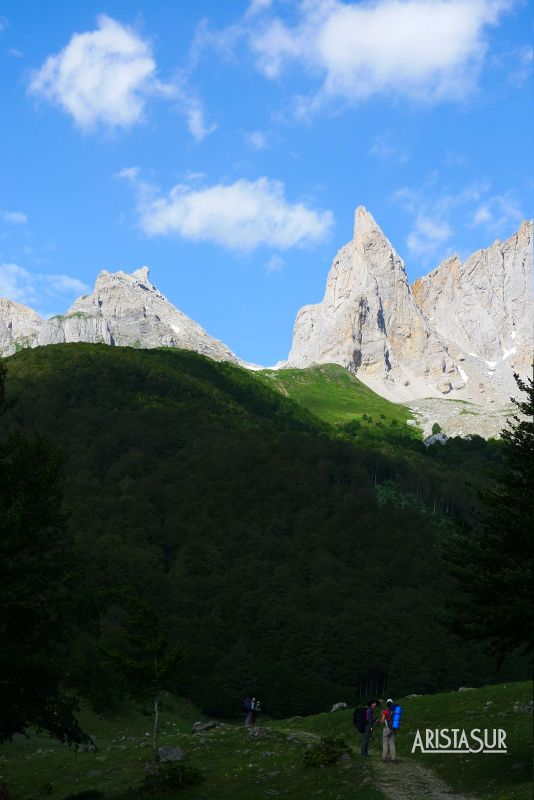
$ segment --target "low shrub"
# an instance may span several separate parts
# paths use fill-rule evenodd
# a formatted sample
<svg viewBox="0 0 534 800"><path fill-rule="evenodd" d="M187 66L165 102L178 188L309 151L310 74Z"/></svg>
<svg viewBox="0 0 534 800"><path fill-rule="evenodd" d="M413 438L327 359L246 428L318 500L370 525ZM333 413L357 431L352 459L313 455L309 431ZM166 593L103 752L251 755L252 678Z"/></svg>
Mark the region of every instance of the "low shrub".
<svg viewBox="0 0 534 800"><path fill-rule="evenodd" d="M305 752L303 758L305 766L316 767L325 766L335 762L345 753L349 753L349 748L344 740L331 737L326 737L321 739L318 743L311 745Z"/></svg>

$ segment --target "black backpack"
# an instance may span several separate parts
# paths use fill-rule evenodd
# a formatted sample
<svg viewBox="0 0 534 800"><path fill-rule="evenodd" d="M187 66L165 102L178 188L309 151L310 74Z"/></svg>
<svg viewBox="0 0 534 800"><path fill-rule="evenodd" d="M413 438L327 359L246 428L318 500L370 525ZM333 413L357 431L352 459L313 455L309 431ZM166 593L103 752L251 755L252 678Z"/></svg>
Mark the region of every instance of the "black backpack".
<svg viewBox="0 0 534 800"><path fill-rule="evenodd" d="M364 733L367 721L366 716L367 707L360 707L355 708L353 715L353 723L356 728L360 733Z"/></svg>

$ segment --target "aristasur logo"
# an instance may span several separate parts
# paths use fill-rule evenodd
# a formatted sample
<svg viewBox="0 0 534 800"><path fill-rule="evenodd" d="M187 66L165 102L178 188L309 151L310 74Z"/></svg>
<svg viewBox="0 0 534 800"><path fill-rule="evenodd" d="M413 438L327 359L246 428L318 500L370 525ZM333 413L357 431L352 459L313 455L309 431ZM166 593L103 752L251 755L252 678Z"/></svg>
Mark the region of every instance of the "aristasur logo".
<svg viewBox="0 0 534 800"><path fill-rule="evenodd" d="M421 731L417 730L411 753L419 752L429 754L453 753L460 754L503 754L507 754L506 731L502 729L481 729L477 728L470 730L445 728L447 729L426 729L422 735Z"/></svg>

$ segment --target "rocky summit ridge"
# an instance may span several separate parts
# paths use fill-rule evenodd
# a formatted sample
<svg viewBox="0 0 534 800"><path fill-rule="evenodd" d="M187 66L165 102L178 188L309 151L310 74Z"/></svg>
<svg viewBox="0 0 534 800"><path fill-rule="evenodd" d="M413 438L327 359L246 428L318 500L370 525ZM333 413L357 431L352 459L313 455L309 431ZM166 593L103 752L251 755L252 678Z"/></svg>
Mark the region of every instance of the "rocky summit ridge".
<svg viewBox="0 0 534 800"><path fill-rule="evenodd" d="M403 262L370 213L361 205L355 212L354 238L338 252L329 271L324 298L320 303L303 307L297 314L291 351L283 366L300 367L331 362L345 366L378 393L395 401L409 401L423 397L447 397L479 403L507 403L511 394L517 393L513 373L527 374L532 362L534 335L534 309L532 295L532 222L523 222L518 232L504 242L496 241L487 249L477 251L463 263L457 256L447 260L427 276L410 285Z"/></svg>
<svg viewBox="0 0 534 800"><path fill-rule="evenodd" d="M532 222L522 222L518 232L504 242L497 240L488 248L479 250L463 262L455 255L410 286L403 261L369 212L362 205L355 210L354 238L337 252L328 275L324 298L320 303L304 306L297 315L290 355L279 366L304 368L315 364L334 363L346 367L377 393L395 401L409 402L423 398L443 398L469 401L481 405L504 406L517 391L513 371L525 376L530 370L534 345L534 309L532 295ZM7 356L22 348L65 342L102 342L111 345L147 348L166 346L193 350L217 360L230 361L252 369L258 367L242 362L225 344L209 335L201 326L177 309L150 281L148 267L131 273L101 271L92 292L76 300L66 313L45 320L28 307L0 297L0 356Z"/></svg>
<svg viewBox="0 0 534 800"><path fill-rule="evenodd" d="M98 275L94 289L90 294L78 298L64 315L59 315L44 321L28 307L0 298L0 355L8 355L21 348L68 342L99 342L114 346L125 346L148 348L167 346L193 350L217 360L245 365L226 345L211 336L199 325L176 308L150 281L148 268L144 267L129 274L121 271L114 273L103 271Z"/></svg>

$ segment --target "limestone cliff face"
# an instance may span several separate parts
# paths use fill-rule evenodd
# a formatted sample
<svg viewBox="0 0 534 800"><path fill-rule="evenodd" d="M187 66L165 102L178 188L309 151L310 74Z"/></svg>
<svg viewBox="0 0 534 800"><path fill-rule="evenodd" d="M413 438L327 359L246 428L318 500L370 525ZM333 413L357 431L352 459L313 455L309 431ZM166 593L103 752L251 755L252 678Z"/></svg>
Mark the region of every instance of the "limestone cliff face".
<svg viewBox="0 0 534 800"><path fill-rule="evenodd" d="M22 348L35 346L41 328L44 323L43 319L29 307L5 298L0 298L0 356L7 356Z"/></svg>
<svg viewBox="0 0 534 800"><path fill-rule="evenodd" d="M130 274L123 272L112 273L104 271L99 274L93 292L78 299L64 315L57 316L45 321L31 310L10 301L0 300L0 347L0 355L8 355L20 346L35 346L66 342L102 342L110 345L149 348L165 346L194 350L214 359L242 363L228 347L208 334L203 328L172 305L150 281L147 267Z"/></svg>
<svg viewBox="0 0 534 800"><path fill-rule="evenodd" d="M64 317L57 317L47 321L41 329L38 339L39 345L61 342L103 342L111 345L150 348L165 346L182 348L197 351L216 360L226 360L240 363L238 359L226 345L211 336L199 325L174 307L149 280L149 271L146 267L129 274L123 272L111 273L103 271L99 274L93 292L76 300Z"/></svg>
<svg viewBox="0 0 534 800"><path fill-rule="evenodd" d="M464 388L464 382L444 340L430 324L413 296L402 261L369 212L360 206L356 211L353 240L339 251L329 272L325 296L321 303L303 307L297 315L292 348L288 358L288 366L303 367L316 363L337 363L357 373L359 377L380 393L400 399L408 399L428 394L441 395Z"/></svg>
<svg viewBox="0 0 534 800"><path fill-rule="evenodd" d="M462 263L457 256L446 260L428 275L416 281L411 288L416 300L437 332L446 339L460 361L466 382L465 396L472 400L483 394L488 399L509 399L510 394L517 394L513 374L514 370L524 376L529 370L533 356L534 324L534 306L532 294L532 222L526 221L521 224L518 232L504 242L497 240L488 248L477 251Z"/></svg>

